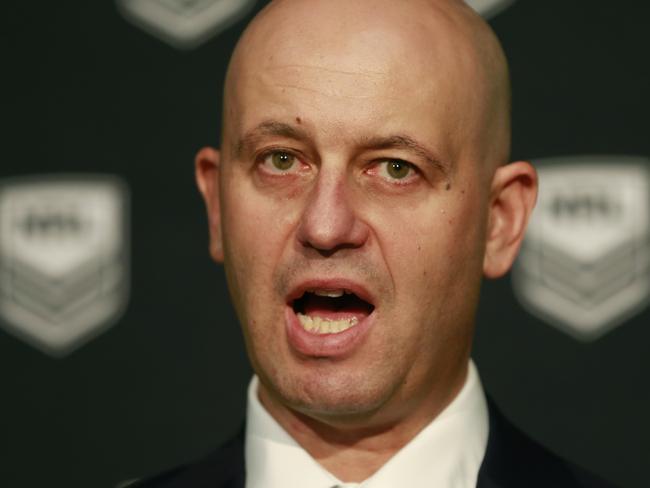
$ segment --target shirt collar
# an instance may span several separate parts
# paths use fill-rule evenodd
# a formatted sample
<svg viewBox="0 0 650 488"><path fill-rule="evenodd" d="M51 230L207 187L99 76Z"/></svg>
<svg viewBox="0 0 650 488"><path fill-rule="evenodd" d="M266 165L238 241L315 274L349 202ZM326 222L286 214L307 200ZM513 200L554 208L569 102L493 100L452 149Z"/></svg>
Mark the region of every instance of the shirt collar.
<svg viewBox="0 0 650 488"><path fill-rule="evenodd" d="M343 483L317 463L272 417L261 404L257 395L258 379L254 375L249 386L245 452L247 488L328 488L337 487L354 488L393 488L398 485L419 488L435 486L442 488L467 488L476 486L479 469L486 450L489 424L487 404L475 364L470 360L467 379L462 389L450 404L428 425L371 477L359 484Z"/></svg>

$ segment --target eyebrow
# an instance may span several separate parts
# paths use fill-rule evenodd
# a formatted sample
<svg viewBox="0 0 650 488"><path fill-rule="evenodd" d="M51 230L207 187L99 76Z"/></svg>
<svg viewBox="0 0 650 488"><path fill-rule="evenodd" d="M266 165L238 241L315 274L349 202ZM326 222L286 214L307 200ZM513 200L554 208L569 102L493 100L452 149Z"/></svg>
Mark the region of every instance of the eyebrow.
<svg viewBox="0 0 650 488"><path fill-rule="evenodd" d="M392 149L399 149L409 151L413 153L423 160L440 170L445 176L449 176L450 169L450 165L434 155L431 151L411 137L404 135L392 135L385 137L372 137L368 139L364 139L362 145L367 149L375 150Z"/></svg>
<svg viewBox="0 0 650 488"><path fill-rule="evenodd" d="M299 140L307 139L307 134L302 130L294 126L281 122L272 120L268 120L261 123L252 129L245 133L243 137L234 145L234 153L236 157L240 157L248 147L253 146L258 139L265 136L276 136Z"/></svg>
<svg viewBox="0 0 650 488"><path fill-rule="evenodd" d="M406 135L397 134L388 136L375 136L362 139L360 146L367 150L401 149L411 152L439 170L448 178L450 170L450 165L434 155L431 151L414 139ZM308 139L307 133L299 128L289 124L273 120L267 120L245 133L243 137L234 145L234 154L239 158L247 148L253 146L257 139L266 136L275 136L298 140Z"/></svg>

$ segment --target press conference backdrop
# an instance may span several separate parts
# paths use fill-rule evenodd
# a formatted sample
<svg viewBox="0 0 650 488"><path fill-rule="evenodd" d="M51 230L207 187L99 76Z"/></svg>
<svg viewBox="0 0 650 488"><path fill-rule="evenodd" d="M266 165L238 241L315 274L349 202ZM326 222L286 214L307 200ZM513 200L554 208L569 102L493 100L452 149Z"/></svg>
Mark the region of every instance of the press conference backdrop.
<svg viewBox="0 0 650 488"><path fill-rule="evenodd" d="M193 180L193 154L203 145L218 145L222 85L228 57L247 20L264 5L254 0L122 0L49 2L44 0L3 4L0 183L0 487L106 487L199 457L237 430L244 415L246 385L251 373L221 271L208 257L206 219ZM532 436L564 456L625 487L647 487L650 461L650 324L650 131L649 6L644 0L476 0L470 3L491 21L510 59L514 90L514 158L535 161L541 177L541 195L518 263L509 278L485 284L479 310L474 355L487 390L512 420Z"/></svg>

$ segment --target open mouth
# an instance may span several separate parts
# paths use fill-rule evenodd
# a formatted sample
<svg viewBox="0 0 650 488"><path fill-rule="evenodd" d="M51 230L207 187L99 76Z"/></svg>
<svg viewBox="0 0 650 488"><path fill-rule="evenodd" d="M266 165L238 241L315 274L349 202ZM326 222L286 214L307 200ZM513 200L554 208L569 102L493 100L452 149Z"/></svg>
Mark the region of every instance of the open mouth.
<svg viewBox="0 0 650 488"><path fill-rule="evenodd" d="M373 312L374 306L351 291L344 289L327 290L323 289L306 290L302 296L294 300L292 304L295 313L302 328L311 333L320 335L327 334L336 334L352 328Z"/></svg>

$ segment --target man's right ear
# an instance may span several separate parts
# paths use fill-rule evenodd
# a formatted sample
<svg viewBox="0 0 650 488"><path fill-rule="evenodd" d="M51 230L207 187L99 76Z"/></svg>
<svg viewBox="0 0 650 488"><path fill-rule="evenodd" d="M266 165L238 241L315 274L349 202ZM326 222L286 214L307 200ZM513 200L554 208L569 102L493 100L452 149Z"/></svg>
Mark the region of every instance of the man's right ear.
<svg viewBox="0 0 650 488"><path fill-rule="evenodd" d="M210 147L203 147L197 154L195 158L195 176L198 187L203 197L205 203L208 216L210 239L209 251L213 259L218 262L223 262L224 256L220 212L219 186L220 156L219 151Z"/></svg>

